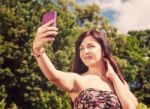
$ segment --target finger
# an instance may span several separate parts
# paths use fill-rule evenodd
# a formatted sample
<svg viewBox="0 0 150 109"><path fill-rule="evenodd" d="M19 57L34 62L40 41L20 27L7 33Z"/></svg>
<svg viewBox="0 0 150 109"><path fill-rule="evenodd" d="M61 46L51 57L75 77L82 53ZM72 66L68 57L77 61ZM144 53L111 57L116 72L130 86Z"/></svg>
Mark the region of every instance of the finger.
<svg viewBox="0 0 150 109"><path fill-rule="evenodd" d="M106 73L106 77L109 77L109 73L107 71Z"/></svg>
<svg viewBox="0 0 150 109"><path fill-rule="evenodd" d="M43 33L41 37L44 37L55 36L59 33L55 31L49 31L44 33Z"/></svg>
<svg viewBox="0 0 150 109"><path fill-rule="evenodd" d="M49 31L57 31L59 29L56 27L51 26L49 27L41 27L43 26L39 27L37 30L37 33L41 33Z"/></svg>
<svg viewBox="0 0 150 109"><path fill-rule="evenodd" d="M43 25L42 27L47 27L53 24L54 22L55 24L55 19L53 20L51 20Z"/></svg>
<svg viewBox="0 0 150 109"><path fill-rule="evenodd" d="M104 58L104 60L106 63L106 65L107 71L112 70L113 70L113 68L110 62L107 58Z"/></svg>
<svg viewBox="0 0 150 109"><path fill-rule="evenodd" d="M108 68L108 72L111 71L109 72L114 72L114 69L112 65L108 59L106 59L107 64Z"/></svg>
<svg viewBox="0 0 150 109"><path fill-rule="evenodd" d="M106 58L104 58L104 62L105 61L107 65L110 65L110 63L108 59Z"/></svg>
<svg viewBox="0 0 150 109"><path fill-rule="evenodd" d="M45 33L43 32L54 31L58 31L58 28L56 27L45 27L41 30L41 34L42 32Z"/></svg>
<svg viewBox="0 0 150 109"><path fill-rule="evenodd" d="M49 42L55 41L54 40L54 38L52 37L46 37L48 38L44 38L43 41L44 43Z"/></svg>

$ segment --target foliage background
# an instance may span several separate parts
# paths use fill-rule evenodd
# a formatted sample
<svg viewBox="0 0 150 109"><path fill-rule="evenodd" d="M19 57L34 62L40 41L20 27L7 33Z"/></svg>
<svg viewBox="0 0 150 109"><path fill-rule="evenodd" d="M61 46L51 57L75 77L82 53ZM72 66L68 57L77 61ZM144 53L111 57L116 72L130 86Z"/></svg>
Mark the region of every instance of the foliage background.
<svg viewBox="0 0 150 109"><path fill-rule="evenodd" d="M109 25L109 23L101 14L101 9L95 4L87 5L83 7L79 7L73 0L4 0L0 0L0 93L0 109L70 109L70 102L68 97L66 93L56 87L52 84L44 77L37 64L35 58L31 55L32 43L35 36L36 30L40 25L40 18L42 13L48 10L53 10L57 11L58 16L57 21L57 25L59 29L59 34L52 45L48 44L46 47L46 51L48 55L56 67L57 68L64 71L68 71L68 67L72 58L74 54L74 43L77 38L81 32L89 28L97 28L107 34L112 50L117 61L130 86L131 90L139 100L139 104L138 109L146 109L150 108L150 41L150 30L136 31L129 31L128 34L124 34L118 33L116 28Z"/></svg>

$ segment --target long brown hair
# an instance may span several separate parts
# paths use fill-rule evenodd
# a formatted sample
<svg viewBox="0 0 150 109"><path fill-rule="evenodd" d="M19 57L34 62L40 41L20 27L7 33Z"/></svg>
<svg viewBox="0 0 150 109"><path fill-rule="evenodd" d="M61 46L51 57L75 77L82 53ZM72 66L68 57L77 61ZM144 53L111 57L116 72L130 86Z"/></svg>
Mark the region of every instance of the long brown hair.
<svg viewBox="0 0 150 109"><path fill-rule="evenodd" d="M110 47L109 47L104 34L96 30L91 29L91 30L86 31L81 34L77 40L75 44L75 55L71 65L71 71L79 74L82 74L88 71L88 67L83 63L80 57L80 52L79 48L84 38L88 36L91 36L98 41L98 42L101 46L104 53L104 59L105 57L108 61L109 60L110 63L115 72L123 83L125 83L124 80L124 78L117 64L112 55L112 53Z"/></svg>

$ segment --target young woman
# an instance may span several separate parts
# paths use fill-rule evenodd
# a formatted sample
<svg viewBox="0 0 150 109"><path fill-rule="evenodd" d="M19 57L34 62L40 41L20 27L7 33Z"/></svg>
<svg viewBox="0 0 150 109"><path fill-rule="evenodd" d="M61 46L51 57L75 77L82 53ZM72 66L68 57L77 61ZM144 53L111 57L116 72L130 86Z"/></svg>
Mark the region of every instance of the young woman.
<svg viewBox="0 0 150 109"><path fill-rule="evenodd" d="M46 78L58 87L67 92L68 92L70 97L73 102L73 108L76 109L136 109L137 104L138 104L137 100L130 90L118 67L116 63L113 59L112 54L104 36L99 32L95 30L89 30L81 34L76 42L75 56L71 67L71 72L67 73L56 69L54 65L51 62L44 51L44 45L49 42L52 42L57 34L57 28L53 26L49 26L55 21L51 21L38 28L35 39L33 43L33 54L37 60L38 64ZM53 36L54 37L49 37L49 36Z"/></svg>

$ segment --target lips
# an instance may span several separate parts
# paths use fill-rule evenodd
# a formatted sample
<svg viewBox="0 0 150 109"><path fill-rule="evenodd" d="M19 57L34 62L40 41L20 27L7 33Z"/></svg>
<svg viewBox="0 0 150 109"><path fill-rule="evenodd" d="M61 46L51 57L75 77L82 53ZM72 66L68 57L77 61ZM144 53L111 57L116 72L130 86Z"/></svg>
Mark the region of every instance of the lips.
<svg viewBox="0 0 150 109"><path fill-rule="evenodd" d="M92 56L87 56L85 57L83 58L85 59L92 59Z"/></svg>

